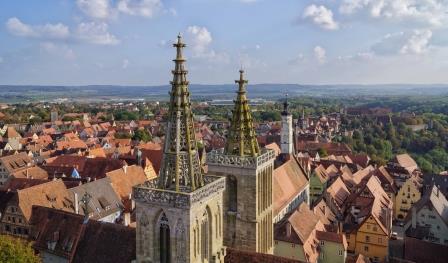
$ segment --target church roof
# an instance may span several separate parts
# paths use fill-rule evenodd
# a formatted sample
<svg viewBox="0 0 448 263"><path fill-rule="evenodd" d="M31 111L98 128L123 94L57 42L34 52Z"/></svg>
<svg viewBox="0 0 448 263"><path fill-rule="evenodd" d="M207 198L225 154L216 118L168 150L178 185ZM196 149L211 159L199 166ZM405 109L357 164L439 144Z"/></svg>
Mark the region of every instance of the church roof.
<svg viewBox="0 0 448 263"><path fill-rule="evenodd" d="M274 197L273 202L273 210L275 216L294 199L305 188L308 183L307 177L302 169L298 163L294 158L290 158L290 159L280 166L275 169L273 175L273 193Z"/></svg>

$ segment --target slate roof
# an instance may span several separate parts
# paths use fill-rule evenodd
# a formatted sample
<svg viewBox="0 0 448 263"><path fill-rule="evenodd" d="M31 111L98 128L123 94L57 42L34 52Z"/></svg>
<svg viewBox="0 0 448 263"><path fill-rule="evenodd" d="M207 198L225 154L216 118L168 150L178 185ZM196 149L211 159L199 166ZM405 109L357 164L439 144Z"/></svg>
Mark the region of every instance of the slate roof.
<svg viewBox="0 0 448 263"><path fill-rule="evenodd" d="M123 205L120 198L116 193L112 187L112 183L110 178L107 177L102 179L97 180L69 189L69 191L78 195L78 202L82 199L85 194L89 194L90 198L88 205L87 210L90 219L98 220L119 211L123 208ZM86 211L85 205L80 203L79 206L79 214L85 215Z"/></svg>
<svg viewBox="0 0 448 263"><path fill-rule="evenodd" d="M38 206L33 206L33 215L31 219L32 229L30 236L33 241L35 239L34 248L40 251L45 251L65 258L70 260L74 263L99 263L103 262L118 263L125 263L135 260L136 250L136 238L135 228L132 228L117 224L108 223L92 220L84 220L83 216L54 209ZM54 249L49 248L50 242L54 242Z"/></svg>

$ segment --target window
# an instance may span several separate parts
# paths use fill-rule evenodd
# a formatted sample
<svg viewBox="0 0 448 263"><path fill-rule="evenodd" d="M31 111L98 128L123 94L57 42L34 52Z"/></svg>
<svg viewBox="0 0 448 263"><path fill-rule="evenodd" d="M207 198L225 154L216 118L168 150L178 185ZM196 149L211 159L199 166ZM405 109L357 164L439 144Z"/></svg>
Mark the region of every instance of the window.
<svg viewBox="0 0 448 263"><path fill-rule="evenodd" d="M321 240L320 243L321 246L325 246L323 245L325 244L323 240Z"/></svg>
<svg viewBox="0 0 448 263"><path fill-rule="evenodd" d="M344 253L343 250L339 250L338 253L339 256L343 256Z"/></svg>
<svg viewBox="0 0 448 263"><path fill-rule="evenodd" d="M375 256L373 261L375 262L379 262L379 257L377 257Z"/></svg>
<svg viewBox="0 0 448 263"><path fill-rule="evenodd" d="M378 243L382 243L382 238L379 237L378 239Z"/></svg>
<svg viewBox="0 0 448 263"><path fill-rule="evenodd" d="M370 237L368 236L365 237L366 242L370 242Z"/></svg>
<svg viewBox="0 0 448 263"><path fill-rule="evenodd" d="M373 231L377 232L375 231L377 231L377 227L375 225L373 228Z"/></svg>
<svg viewBox="0 0 448 263"><path fill-rule="evenodd" d="M369 247L368 246L364 246L364 251L367 252L369 251Z"/></svg>
<svg viewBox="0 0 448 263"><path fill-rule="evenodd" d="M5 231L7 232L11 232L11 229L9 225L5 225Z"/></svg>

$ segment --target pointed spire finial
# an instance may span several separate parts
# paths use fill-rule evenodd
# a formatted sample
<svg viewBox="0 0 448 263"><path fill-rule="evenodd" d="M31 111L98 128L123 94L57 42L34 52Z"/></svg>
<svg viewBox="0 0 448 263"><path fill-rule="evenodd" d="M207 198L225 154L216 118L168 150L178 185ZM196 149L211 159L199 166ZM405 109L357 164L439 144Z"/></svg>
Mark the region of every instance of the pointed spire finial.
<svg viewBox="0 0 448 263"><path fill-rule="evenodd" d="M238 84L239 84L239 92L245 92L245 84L249 83L248 82L248 81L244 79L244 71L242 68L239 70L240 76L239 80L235 80L235 83Z"/></svg>
<svg viewBox="0 0 448 263"><path fill-rule="evenodd" d="M284 108L283 106L283 110L282 115L289 115L288 108L289 105L288 100L288 93L285 93L285 100L283 104Z"/></svg>
<svg viewBox="0 0 448 263"><path fill-rule="evenodd" d="M259 146L256 138L256 134L253 125L252 117L248 101L246 94L245 85L249 82L244 79L244 69L239 70L240 75L239 80L234 80L239 86L235 103L228 135L225 150L226 154L242 156L257 156L260 152Z"/></svg>

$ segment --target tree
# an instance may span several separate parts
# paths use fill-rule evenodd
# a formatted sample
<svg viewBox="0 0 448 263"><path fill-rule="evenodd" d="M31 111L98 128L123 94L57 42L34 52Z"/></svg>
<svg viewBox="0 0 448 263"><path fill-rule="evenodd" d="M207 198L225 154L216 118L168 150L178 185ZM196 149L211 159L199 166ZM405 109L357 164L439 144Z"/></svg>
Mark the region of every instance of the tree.
<svg viewBox="0 0 448 263"><path fill-rule="evenodd" d="M40 258L34 254L33 247L32 249L31 244L16 238L11 237L3 235L0 235L0 262L17 263L37 263L41 262Z"/></svg>
<svg viewBox="0 0 448 263"><path fill-rule="evenodd" d="M324 148L319 148L318 153L320 157L327 157L328 155L327 150Z"/></svg>
<svg viewBox="0 0 448 263"><path fill-rule="evenodd" d="M152 140L152 136L151 135L146 129L141 129L143 130L139 130L135 131L134 136L132 138L133 140L147 142Z"/></svg>

